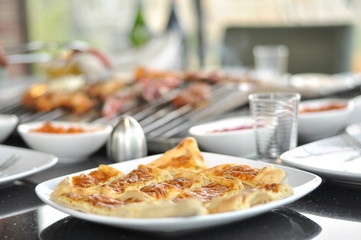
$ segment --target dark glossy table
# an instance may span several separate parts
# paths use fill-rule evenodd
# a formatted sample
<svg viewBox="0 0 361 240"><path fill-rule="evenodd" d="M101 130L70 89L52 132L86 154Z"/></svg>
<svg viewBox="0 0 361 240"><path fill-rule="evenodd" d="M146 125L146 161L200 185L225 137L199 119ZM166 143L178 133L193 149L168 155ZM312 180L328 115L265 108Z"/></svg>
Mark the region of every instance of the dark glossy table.
<svg viewBox="0 0 361 240"><path fill-rule="evenodd" d="M249 219L215 227L193 231L169 233L153 232L152 233L111 227L82 220L72 217L42 203L36 195L34 189L37 184L45 180L66 174L95 167L101 163L110 164L109 160L106 158L105 149L102 149L82 163L69 165L57 165L50 169L5 186L0 186L0 239L22 240L43 239L77 239L168 239L218 239L279 239L361 239L361 186L342 184L325 179L318 188L298 201L283 207ZM12 137L3 144L23 147L26 147L19 137Z"/></svg>

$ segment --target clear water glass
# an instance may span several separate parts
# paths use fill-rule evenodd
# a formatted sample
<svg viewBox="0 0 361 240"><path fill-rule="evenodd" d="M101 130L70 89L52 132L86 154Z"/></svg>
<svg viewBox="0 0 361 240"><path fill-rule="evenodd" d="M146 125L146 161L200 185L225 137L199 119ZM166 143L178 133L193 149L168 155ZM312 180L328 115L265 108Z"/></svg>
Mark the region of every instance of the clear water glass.
<svg viewBox="0 0 361 240"><path fill-rule="evenodd" d="M254 120L255 135L258 159L266 161L276 161L281 154L297 146L297 133L298 111L299 102L301 97L299 93L277 92L275 93L257 93L249 95L249 100L251 113Z"/></svg>
<svg viewBox="0 0 361 240"><path fill-rule="evenodd" d="M253 53L256 73L261 77L279 76L287 73L288 65L289 50L287 46L283 45L258 45L253 48Z"/></svg>

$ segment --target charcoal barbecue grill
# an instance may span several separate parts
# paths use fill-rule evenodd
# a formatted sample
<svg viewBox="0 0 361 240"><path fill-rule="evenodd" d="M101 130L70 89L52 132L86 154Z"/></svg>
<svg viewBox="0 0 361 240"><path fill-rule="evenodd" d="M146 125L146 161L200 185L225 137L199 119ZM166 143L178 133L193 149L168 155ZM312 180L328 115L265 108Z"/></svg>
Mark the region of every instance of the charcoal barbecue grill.
<svg viewBox="0 0 361 240"><path fill-rule="evenodd" d="M214 84L211 93L207 103L197 107L186 105L176 109L170 102L175 97L179 90L172 91L160 98L151 102L137 107L127 112L123 113L131 116L139 122L143 129L147 139L148 146L148 150L152 152L162 152L176 145L184 136L186 132L191 126L207 119L221 114L230 111L248 103L248 97L251 87L241 87L241 85L227 84ZM0 106L0 114L13 114L19 117L19 122L22 123L36 121L53 121L51 120L86 122L105 123L115 125L119 119L121 115L111 118L103 117L95 110L89 112L78 116L70 113L63 109L58 109L48 112L36 112L22 106L21 101L21 96L1 101Z"/></svg>

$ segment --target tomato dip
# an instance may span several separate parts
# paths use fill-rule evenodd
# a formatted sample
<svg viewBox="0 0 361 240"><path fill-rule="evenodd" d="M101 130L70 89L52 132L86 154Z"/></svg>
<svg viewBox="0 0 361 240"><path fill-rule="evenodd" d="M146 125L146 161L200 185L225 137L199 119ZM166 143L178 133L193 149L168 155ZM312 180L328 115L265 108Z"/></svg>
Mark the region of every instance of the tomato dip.
<svg viewBox="0 0 361 240"><path fill-rule="evenodd" d="M51 122L45 122L41 127L34 129L30 130L31 132L50 133L62 134L73 133L80 133L89 132L83 128L79 127L67 127L69 128L62 127L58 127L54 126Z"/></svg>
<svg viewBox="0 0 361 240"><path fill-rule="evenodd" d="M333 110L342 109L347 107L347 105L346 103L334 102L335 103L331 103L326 105L314 106L312 106L301 108L299 112L302 113L318 112L322 111L326 111Z"/></svg>
<svg viewBox="0 0 361 240"><path fill-rule="evenodd" d="M227 128L212 130L209 132L214 133L224 132L235 131L248 129L252 129L254 127L251 125L242 125L244 126L239 126L231 128Z"/></svg>

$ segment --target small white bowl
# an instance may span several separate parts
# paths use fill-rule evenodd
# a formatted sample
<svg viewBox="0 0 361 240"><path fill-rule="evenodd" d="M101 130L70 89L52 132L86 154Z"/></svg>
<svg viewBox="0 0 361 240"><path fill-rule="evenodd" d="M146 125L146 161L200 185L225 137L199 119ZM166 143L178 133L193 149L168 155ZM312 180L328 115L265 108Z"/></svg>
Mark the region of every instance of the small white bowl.
<svg viewBox="0 0 361 240"><path fill-rule="evenodd" d="M20 124L17 128L17 130L27 145L36 150L53 154L59 158L59 163L73 163L85 160L89 156L101 148L109 138L112 131L112 126L106 125L87 123L66 122L60 121L51 121L52 125L56 127L68 128L71 127L79 127L85 130L85 132L77 133L48 133L36 132L30 131L41 127L46 122L35 122Z"/></svg>
<svg viewBox="0 0 361 240"><path fill-rule="evenodd" d="M0 114L0 143L1 143L7 139L14 130L19 120L17 116L13 115Z"/></svg>
<svg viewBox="0 0 361 240"><path fill-rule="evenodd" d="M256 156L255 134L253 128L253 119L249 116L229 118L212 122L206 123L191 127L189 130L189 134L194 137L197 141L201 149L206 151L228 155L244 157L252 157ZM233 130L242 127L247 127L249 128L238 130Z"/></svg>
<svg viewBox="0 0 361 240"><path fill-rule="evenodd" d="M318 99L305 101L301 102L299 106L298 125L298 131L299 139L303 142L310 142L329 137L336 135L339 133L347 126L349 118L351 115L354 108L354 104L350 101L346 99L332 98L326 98L324 99ZM342 104L346 106L343 108L334 109L318 111L316 110L322 107L328 108L326 107L330 106L334 104ZM315 109L311 112L302 112L305 108L310 109Z"/></svg>
<svg viewBox="0 0 361 240"><path fill-rule="evenodd" d="M361 123L361 95L358 96L351 99L349 100L354 104L354 108L352 113L348 121L348 124Z"/></svg>

